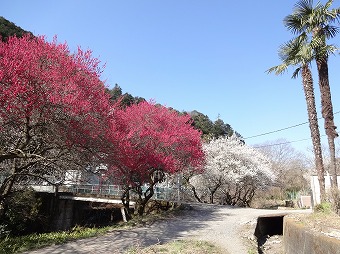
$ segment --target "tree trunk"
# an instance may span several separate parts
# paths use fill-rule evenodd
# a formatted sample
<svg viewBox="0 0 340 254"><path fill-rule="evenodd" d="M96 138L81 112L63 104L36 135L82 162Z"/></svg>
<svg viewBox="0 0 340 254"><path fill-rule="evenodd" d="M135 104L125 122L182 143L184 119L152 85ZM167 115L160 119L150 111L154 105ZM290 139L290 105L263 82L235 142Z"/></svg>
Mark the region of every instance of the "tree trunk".
<svg viewBox="0 0 340 254"><path fill-rule="evenodd" d="M220 183L217 185L212 189L209 188L210 194L210 203L213 204L214 202L214 195L218 189L221 185Z"/></svg>
<svg viewBox="0 0 340 254"><path fill-rule="evenodd" d="M194 195L194 196L199 203L203 203L203 202L198 195L196 189L190 182L190 180L189 180L192 175L187 175L187 177L184 173L183 176L183 178L188 186L190 186L191 189Z"/></svg>
<svg viewBox="0 0 340 254"><path fill-rule="evenodd" d="M319 85L321 97L322 115L324 119L324 126L328 141L330 154L330 173L332 176L332 181L331 183L333 188L337 188L338 184L337 183L337 174L335 154L335 145L334 140L338 135L334 121L333 107L331 98L331 94L329 82L328 69L328 56L322 56L316 60L319 77Z"/></svg>
<svg viewBox="0 0 340 254"><path fill-rule="evenodd" d="M322 154L320 136L315 100L313 82L312 75L310 69L308 65L304 65L302 68L302 82L306 100L309 124L313 146L313 150L315 158L315 165L318 177L320 188L320 198L322 202L326 200L325 185L324 172L324 168Z"/></svg>
<svg viewBox="0 0 340 254"><path fill-rule="evenodd" d="M144 213L145 208L146 204L143 199L139 199L136 203L135 212L135 214L139 214L137 215L142 216Z"/></svg>
<svg viewBox="0 0 340 254"><path fill-rule="evenodd" d="M124 191L121 197L121 200L124 206L126 218L128 221L131 217L130 206L130 196L129 194L130 188L129 186L125 186L124 189Z"/></svg>
<svg viewBox="0 0 340 254"><path fill-rule="evenodd" d="M229 192L228 191L225 195L225 199L227 204L230 205L232 204L232 198Z"/></svg>
<svg viewBox="0 0 340 254"><path fill-rule="evenodd" d="M140 216L141 216L144 214L146 205L150 199L151 199L154 194L154 184L152 184L146 191L143 195L142 190L142 188L138 187L136 189L138 192L138 197L139 197L136 203L135 207L136 211L134 212ZM144 199L143 197L144 195Z"/></svg>
<svg viewBox="0 0 340 254"><path fill-rule="evenodd" d="M14 186L15 179L15 175L10 175L12 176L7 177L2 184L0 188L0 203L2 203L11 191L13 184Z"/></svg>
<svg viewBox="0 0 340 254"><path fill-rule="evenodd" d="M194 196L198 202L203 203L203 202L198 195L196 191L196 188L192 185L190 183L191 189L193 192Z"/></svg>
<svg viewBox="0 0 340 254"><path fill-rule="evenodd" d="M17 175L16 161L14 158L11 162L9 170L10 171L10 175L9 176L5 178L4 182L1 184L0 189L0 204L1 204L11 191L14 184L17 179L15 178L17 178L16 173Z"/></svg>
<svg viewBox="0 0 340 254"><path fill-rule="evenodd" d="M214 202L214 195L215 191L211 191L210 194L210 204L213 204Z"/></svg>

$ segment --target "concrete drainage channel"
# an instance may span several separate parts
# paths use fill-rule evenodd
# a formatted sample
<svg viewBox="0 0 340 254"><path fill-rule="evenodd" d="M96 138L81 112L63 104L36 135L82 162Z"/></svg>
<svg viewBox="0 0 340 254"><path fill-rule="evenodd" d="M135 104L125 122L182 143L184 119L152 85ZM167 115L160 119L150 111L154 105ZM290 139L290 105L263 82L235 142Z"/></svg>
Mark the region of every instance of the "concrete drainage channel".
<svg viewBox="0 0 340 254"><path fill-rule="evenodd" d="M254 234L257 239L258 251L259 254L265 254L264 249L263 247L269 237L277 235L283 235L283 224L284 216L287 214L274 214L272 215L261 216L257 218L257 223Z"/></svg>

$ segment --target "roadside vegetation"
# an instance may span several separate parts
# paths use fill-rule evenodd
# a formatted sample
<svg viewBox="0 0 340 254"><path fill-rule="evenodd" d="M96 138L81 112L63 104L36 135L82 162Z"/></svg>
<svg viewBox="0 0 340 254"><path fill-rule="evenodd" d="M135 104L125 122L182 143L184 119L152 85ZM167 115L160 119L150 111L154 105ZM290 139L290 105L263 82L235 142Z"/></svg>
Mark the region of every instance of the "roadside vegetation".
<svg viewBox="0 0 340 254"><path fill-rule="evenodd" d="M46 246L63 244L72 241L102 235L115 230L132 228L135 227L154 223L157 220L162 220L169 219L182 214L183 207L178 207L167 211L163 211L145 216L135 216L126 223L120 222L114 225L103 227L95 227L91 228L78 226L73 227L72 230L37 234L37 233L21 236L14 236L8 235L0 239L0 254L20 253L29 250L38 249Z"/></svg>
<svg viewBox="0 0 340 254"><path fill-rule="evenodd" d="M87 238L104 234L111 230L113 227L93 228L88 228L76 227L69 231L56 232L37 234L32 234L23 236L13 237L8 236L0 241L0 253L3 254L20 253L29 250L36 249L55 244L61 244L65 243L69 241L73 241L78 239Z"/></svg>
<svg viewBox="0 0 340 254"><path fill-rule="evenodd" d="M301 225L305 228L310 232L314 232L318 234L322 234L333 239L340 240L340 216L336 213L334 211L333 205L329 202L324 202L314 207L314 213L306 214L292 214L287 217L292 219L297 223Z"/></svg>

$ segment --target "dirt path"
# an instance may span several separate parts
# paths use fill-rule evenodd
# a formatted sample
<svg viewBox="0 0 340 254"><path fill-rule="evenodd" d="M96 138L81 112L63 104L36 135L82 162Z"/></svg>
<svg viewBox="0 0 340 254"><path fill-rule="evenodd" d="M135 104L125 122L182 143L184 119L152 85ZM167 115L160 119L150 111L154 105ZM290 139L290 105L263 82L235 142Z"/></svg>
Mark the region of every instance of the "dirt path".
<svg viewBox="0 0 340 254"><path fill-rule="evenodd" d="M212 242L226 250L226 253L235 254L246 254L249 248L246 246L244 237L240 231L246 223L251 224L254 229L256 225L256 218L261 215L272 214L276 213L279 214L285 213L288 211L276 210L259 210L247 208L235 208L227 206L197 205L193 205L191 210L186 211L184 215L168 220L158 221L150 225L127 230L115 230L105 235L92 238L79 240L62 245L56 245L33 251L26 253L37 254L86 253L94 253L98 254L105 253L121 253L134 246L146 246L181 239L193 239L206 240Z"/></svg>

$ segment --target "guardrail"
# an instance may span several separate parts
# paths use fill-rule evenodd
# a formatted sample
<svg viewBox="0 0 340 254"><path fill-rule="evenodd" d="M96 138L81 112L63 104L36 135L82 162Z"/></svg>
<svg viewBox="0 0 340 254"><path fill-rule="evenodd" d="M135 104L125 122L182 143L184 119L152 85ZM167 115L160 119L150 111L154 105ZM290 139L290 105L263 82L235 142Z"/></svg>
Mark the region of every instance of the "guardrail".
<svg viewBox="0 0 340 254"><path fill-rule="evenodd" d="M75 185L61 186L59 191L71 192L77 194L87 194L106 195L113 196L119 198L123 195L124 191L123 186L119 185L110 185L90 184L84 184L80 185ZM178 188L160 187L155 187L154 191L155 193L152 199L159 200L178 200ZM147 191L147 187L142 187L143 192ZM132 191L130 194L132 199L135 195Z"/></svg>
<svg viewBox="0 0 340 254"><path fill-rule="evenodd" d="M67 191L78 194L98 194L105 195L120 196L124 193L123 192L122 186L118 185L109 185L89 184L85 184L81 185L73 185L63 186L62 189L63 191Z"/></svg>

